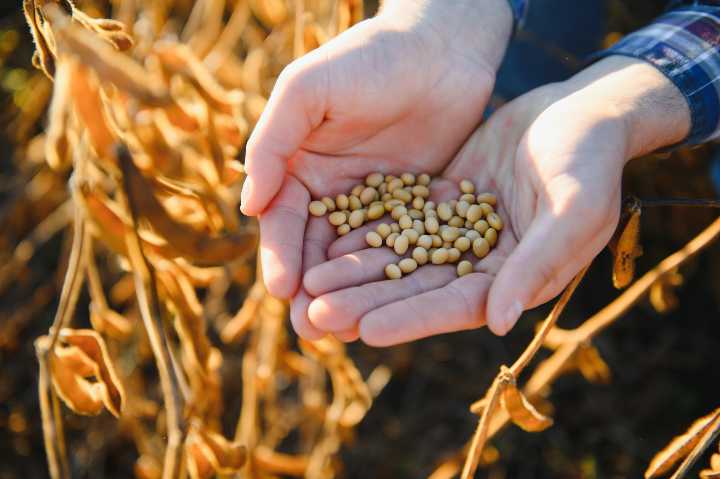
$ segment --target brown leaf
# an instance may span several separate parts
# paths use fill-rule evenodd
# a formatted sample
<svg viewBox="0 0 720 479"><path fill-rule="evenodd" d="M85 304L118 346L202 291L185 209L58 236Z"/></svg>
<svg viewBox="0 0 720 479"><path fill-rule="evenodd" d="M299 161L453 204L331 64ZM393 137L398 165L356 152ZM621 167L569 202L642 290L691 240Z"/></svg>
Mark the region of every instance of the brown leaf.
<svg viewBox="0 0 720 479"><path fill-rule="evenodd" d="M664 314L675 309L679 303L676 293L676 288L683 284L683 277L676 270L659 278L651 287L649 295L649 299L651 304L658 313Z"/></svg>
<svg viewBox="0 0 720 479"><path fill-rule="evenodd" d="M695 421L686 432L675 438L662 450L656 454L645 472L645 478L650 479L658 476L666 472L680 460L687 456L700 440L704 434L720 416L720 409L714 410L714 412Z"/></svg>
<svg viewBox="0 0 720 479"><path fill-rule="evenodd" d="M502 387L503 389L501 399L503 405L510 416L513 422L524 430L530 432L538 432L548 428L553 424L553 420L539 413L512 381Z"/></svg>
<svg viewBox="0 0 720 479"><path fill-rule="evenodd" d="M626 211L626 216L619 226L611 243L611 249L614 255L613 276L613 283L616 288L620 289L624 288L632 282L635 274L635 262L636 258L642 255L642 249L639 243L641 208L638 199L631 199Z"/></svg>
<svg viewBox="0 0 720 479"><path fill-rule="evenodd" d="M611 378L610 368L600 355L597 349L591 345L586 345L579 348L576 354L575 362L578 368L581 373L589 382L596 383L606 384L610 382Z"/></svg>

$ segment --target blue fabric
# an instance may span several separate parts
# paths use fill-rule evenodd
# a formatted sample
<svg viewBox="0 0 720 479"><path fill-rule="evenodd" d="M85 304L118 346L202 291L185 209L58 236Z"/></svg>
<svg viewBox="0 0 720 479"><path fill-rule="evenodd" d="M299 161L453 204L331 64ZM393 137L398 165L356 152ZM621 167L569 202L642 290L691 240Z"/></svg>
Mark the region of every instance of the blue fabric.
<svg viewBox="0 0 720 479"><path fill-rule="evenodd" d="M516 27L524 24L525 17L529 1L530 0L509 0L510 6L513 12L514 19Z"/></svg>

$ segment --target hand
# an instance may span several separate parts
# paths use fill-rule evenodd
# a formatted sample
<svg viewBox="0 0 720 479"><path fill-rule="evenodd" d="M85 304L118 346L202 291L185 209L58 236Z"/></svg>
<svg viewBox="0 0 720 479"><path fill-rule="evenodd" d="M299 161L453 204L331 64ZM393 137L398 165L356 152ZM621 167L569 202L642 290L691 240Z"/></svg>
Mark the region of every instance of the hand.
<svg viewBox="0 0 720 479"><path fill-rule="evenodd" d="M311 326L301 305L309 303L309 297L299 289L301 271L326 260L325 251L336 235L324 219L307 219L307 208L310 198L346 192L372 171L399 172L416 169L438 174L455 154L477 124L492 89L495 72L503 54L511 30L512 16L506 0L445 1L439 0L389 0L377 17L363 22L287 67L279 78L267 106L248 143L246 166L248 174L242 195L242 212L260 216L262 268L266 284L272 295L284 298L299 294L292 315L295 328L304 337L315 338L323 335Z"/></svg>
<svg viewBox="0 0 720 479"><path fill-rule="evenodd" d="M333 333L342 331L343 339L353 339L352 330L370 345L389 345L442 333L479 327L486 323L495 334L508 333L523 311L543 303L557 295L575 275L599 253L611 236L618 221L622 170L627 159L683 139L689 128L689 110L680 92L655 68L636 60L610 56L567 82L541 87L506 105L473 135L432 187L439 201L458 197L457 181L469 177L480 191L491 191L498 195L499 213L506 223L497 246L482 262L475 259L475 272L457 279L453 265L425 266L400 280L384 281L383 266L399 259L389 248L367 249L362 228L336 240L329 248L330 261L310 269L304 277L304 287L315 298L309 306L309 319L317 329Z"/></svg>

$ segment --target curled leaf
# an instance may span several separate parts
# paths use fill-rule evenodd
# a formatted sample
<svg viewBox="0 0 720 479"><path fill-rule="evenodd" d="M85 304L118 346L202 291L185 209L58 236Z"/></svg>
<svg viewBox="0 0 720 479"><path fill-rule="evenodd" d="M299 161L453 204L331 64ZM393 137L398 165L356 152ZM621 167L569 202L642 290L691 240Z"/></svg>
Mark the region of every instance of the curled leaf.
<svg viewBox="0 0 720 479"><path fill-rule="evenodd" d="M689 454L705 433L720 417L720 408L713 412L695 421L686 432L675 438L662 450L656 454L645 472L645 478L648 479L654 478L668 471L680 460Z"/></svg>
<svg viewBox="0 0 720 479"><path fill-rule="evenodd" d="M616 288L621 289L626 287L633 280L635 273L635 262L638 257L642 255L642 249L639 243L641 207L639 201L635 198L631 198L628 202L625 208L625 213L611 242L610 247L614 257L613 272L613 283Z"/></svg>
<svg viewBox="0 0 720 479"><path fill-rule="evenodd" d="M591 345L584 345L579 348L576 354L575 361L578 368L581 373L589 382L606 384L610 382L611 376L610 368L600 355L597 349Z"/></svg>
<svg viewBox="0 0 720 479"><path fill-rule="evenodd" d="M675 309L679 303L676 291L677 287L683 284L683 277L676 271L662 276L651 286L650 290L649 299L651 304L658 313L664 314Z"/></svg>

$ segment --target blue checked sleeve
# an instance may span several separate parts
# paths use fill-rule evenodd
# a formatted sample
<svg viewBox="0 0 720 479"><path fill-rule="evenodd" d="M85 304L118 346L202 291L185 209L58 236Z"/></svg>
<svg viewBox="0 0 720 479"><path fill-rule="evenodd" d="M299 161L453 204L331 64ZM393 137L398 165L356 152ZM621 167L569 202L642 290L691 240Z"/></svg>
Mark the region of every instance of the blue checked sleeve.
<svg viewBox="0 0 720 479"><path fill-rule="evenodd" d="M524 23L528 7L529 1L531 0L508 0L513 13L515 28L521 27Z"/></svg>
<svg viewBox="0 0 720 479"><path fill-rule="evenodd" d="M720 2L686 2L676 2L677 7L658 18L650 25L628 35L597 56L621 55L633 57L647 61L656 67L676 85L686 98L690 109L692 123L691 130L684 144L698 144L717 138L720 134Z"/></svg>

